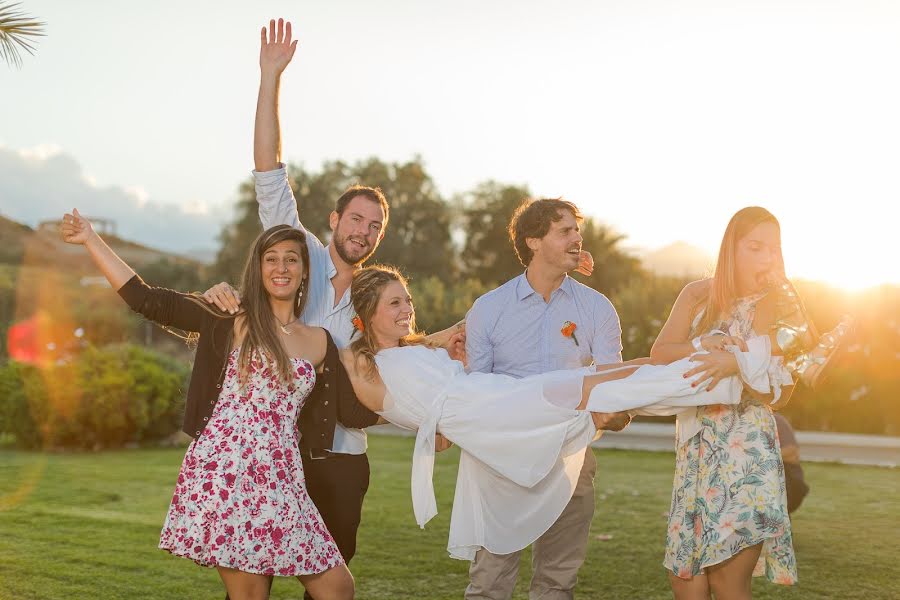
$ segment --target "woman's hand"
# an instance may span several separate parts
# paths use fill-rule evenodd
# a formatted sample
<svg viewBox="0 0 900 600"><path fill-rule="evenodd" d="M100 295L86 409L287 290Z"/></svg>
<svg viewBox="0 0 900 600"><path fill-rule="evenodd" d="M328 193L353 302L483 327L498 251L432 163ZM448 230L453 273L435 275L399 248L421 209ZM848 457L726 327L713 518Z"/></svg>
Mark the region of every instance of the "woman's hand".
<svg viewBox="0 0 900 600"><path fill-rule="evenodd" d="M697 387L709 381L705 391L710 391L714 389L721 379L737 374L739 369L735 356L730 352L717 350L706 354L694 354L689 361L701 364L686 372L682 377L694 379L691 387Z"/></svg>
<svg viewBox="0 0 900 600"><path fill-rule="evenodd" d="M594 261L590 252L582 250L579 257L579 264L575 271L576 272L589 277L592 273L594 268Z"/></svg>
<svg viewBox="0 0 900 600"><path fill-rule="evenodd" d="M65 213L61 227L61 232L64 242L72 244L85 244L95 233L89 220L80 215L77 209L73 209L73 213Z"/></svg>
<svg viewBox="0 0 900 600"><path fill-rule="evenodd" d="M727 346L736 346L743 352L747 352L747 346L745 342L742 338L735 336L720 334L711 334L709 335L701 336L701 347L709 352L720 351L725 351Z"/></svg>
<svg viewBox="0 0 900 600"><path fill-rule="evenodd" d="M267 31L264 26L261 31L260 68L263 74L278 77L283 72L290 62L298 44L297 40L292 41L292 28L291 23L279 18L277 22L277 29L275 20L270 20L267 38Z"/></svg>

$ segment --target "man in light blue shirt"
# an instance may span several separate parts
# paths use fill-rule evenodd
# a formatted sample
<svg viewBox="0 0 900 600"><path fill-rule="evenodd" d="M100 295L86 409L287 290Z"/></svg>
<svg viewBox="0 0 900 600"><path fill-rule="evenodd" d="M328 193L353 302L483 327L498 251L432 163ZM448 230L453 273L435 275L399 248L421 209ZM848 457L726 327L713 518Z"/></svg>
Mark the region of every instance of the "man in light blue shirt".
<svg viewBox="0 0 900 600"><path fill-rule="evenodd" d="M554 370L621 362L621 326L615 309L604 295L570 278L567 274L578 267L582 240L579 228L582 217L574 204L557 198L523 202L513 216L509 230L517 255L526 269L524 273L478 299L468 314L466 347L469 370L522 377ZM533 574L529 596L531 600L573 599L577 574L586 554L590 524L594 511L593 478L597 467L593 452L588 447L581 474L572 498L554 525L533 544ZM518 572L520 552L498 556L481 548L470 566L470 583L464 596L468 600L506 600L511 598ZM617 431L627 425L628 417L622 414L606 427Z"/></svg>

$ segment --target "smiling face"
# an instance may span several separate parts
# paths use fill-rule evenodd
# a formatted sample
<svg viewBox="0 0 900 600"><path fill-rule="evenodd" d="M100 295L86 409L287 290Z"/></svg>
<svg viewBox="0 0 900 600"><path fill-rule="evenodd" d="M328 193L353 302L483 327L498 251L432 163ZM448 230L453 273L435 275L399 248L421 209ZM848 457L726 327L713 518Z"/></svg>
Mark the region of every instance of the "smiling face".
<svg viewBox="0 0 900 600"><path fill-rule="evenodd" d="M580 232L580 225L574 214L568 210L560 209L558 213L561 219L551 223L546 235L541 238L527 238L526 242L533 253L532 263L540 263L545 266L566 274L578 267L583 238Z"/></svg>
<svg viewBox="0 0 900 600"><path fill-rule="evenodd" d="M261 259L261 275L263 287L270 297L280 300L292 300L306 277L306 268L302 260L301 247L298 242L291 240L284 240L273 245L264 252Z"/></svg>
<svg viewBox="0 0 900 600"><path fill-rule="evenodd" d="M382 287L377 304L367 326L383 345L393 346L402 338L415 332L414 308L410 294L402 282L394 280L389 282Z"/></svg>
<svg viewBox="0 0 900 600"><path fill-rule="evenodd" d="M385 215L381 205L365 196L361 195L351 199L344 209L342 213L331 212L330 225L333 231L332 243L340 258L350 265L359 265L370 257L375 251L383 236L383 228L385 220Z"/></svg>
<svg viewBox="0 0 900 600"><path fill-rule="evenodd" d="M735 249L735 277L739 294L744 295L752 294L764 290L773 275L779 275L783 267L782 263L780 229L777 223L769 221L758 224L744 236L738 240Z"/></svg>

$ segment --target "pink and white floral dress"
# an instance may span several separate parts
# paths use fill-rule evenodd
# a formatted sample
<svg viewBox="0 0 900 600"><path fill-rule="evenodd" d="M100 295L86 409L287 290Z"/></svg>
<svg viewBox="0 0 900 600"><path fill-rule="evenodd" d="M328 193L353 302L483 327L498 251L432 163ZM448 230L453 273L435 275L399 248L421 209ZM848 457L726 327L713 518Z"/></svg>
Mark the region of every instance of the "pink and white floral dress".
<svg viewBox="0 0 900 600"><path fill-rule="evenodd" d="M306 359L291 359L295 378L289 386L280 382L275 371L254 358L246 386L239 386L236 349L229 356L222 390L207 426L188 448L161 535L159 547L179 556L190 558L202 566L221 566L258 574L289 576L320 573L344 562L316 507L308 496L298 444L296 424L298 412L315 385L315 369Z"/></svg>

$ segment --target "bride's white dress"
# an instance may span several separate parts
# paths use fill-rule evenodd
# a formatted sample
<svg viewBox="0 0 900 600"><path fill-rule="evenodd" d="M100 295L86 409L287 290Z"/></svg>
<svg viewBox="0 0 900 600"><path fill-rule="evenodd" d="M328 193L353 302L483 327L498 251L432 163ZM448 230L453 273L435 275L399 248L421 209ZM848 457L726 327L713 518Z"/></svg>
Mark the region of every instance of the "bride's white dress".
<svg viewBox="0 0 900 600"><path fill-rule="evenodd" d="M423 527L437 512L432 481L436 430L452 441L462 450L450 527L448 550L452 557L471 561L481 546L496 554L507 554L529 546L555 522L570 499L582 467L585 449L597 436L590 413L574 409L581 401L584 376L596 373L593 368L559 371L519 379L499 374L468 373L442 349L432 350L421 345L384 349L374 357L387 390L382 417L401 427L417 431L412 468L412 500L417 523ZM685 360L663 366L643 365L626 378L600 384L591 391L588 408L597 412L631 411L636 414L675 414L689 406L738 403L742 384L735 376L722 381L711 393L694 387L682 375L694 365ZM760 374L758 362L744 360L742 375Z"/></svg>

